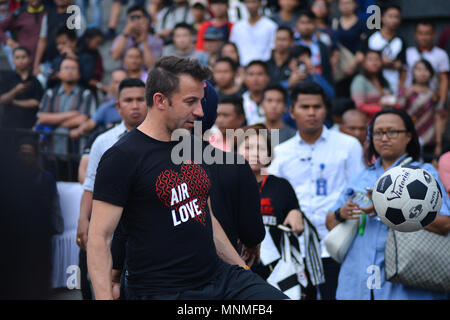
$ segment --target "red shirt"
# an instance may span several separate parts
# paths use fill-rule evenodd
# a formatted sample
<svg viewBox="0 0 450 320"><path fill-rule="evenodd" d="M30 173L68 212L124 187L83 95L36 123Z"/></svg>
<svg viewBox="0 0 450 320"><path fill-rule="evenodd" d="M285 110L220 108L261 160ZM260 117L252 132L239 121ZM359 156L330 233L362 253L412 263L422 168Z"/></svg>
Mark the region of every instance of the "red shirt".
<svg viewBox="0 0 450 320"><path fill-rule="evenodd" d="M216 25L211 21L205 21L207 22L203 22L199 28L197 35L196 49L202 51L204 51L204 36L207 29L211 26L212 26L216 28L226 28L227 26L227 39L224 39L224 41L228 41L231 31L233 23L229 22L229 21L224 24L220 25Z"/></svg>
<svg viewBox="0 0 450 320"><path fill-rule="evenodd" d="M16 36L14 40L18 42L20 45L25 47L30 50L31 56L31 64L32 66L35 56L43 17L46 13L45 9L44 11L37 13L30 13L26 11L22 12L17 17L11 14L4 20L0 24L0 40L4 43L6 43L7 37L5 33L7 31L15 32Z"/></svg>

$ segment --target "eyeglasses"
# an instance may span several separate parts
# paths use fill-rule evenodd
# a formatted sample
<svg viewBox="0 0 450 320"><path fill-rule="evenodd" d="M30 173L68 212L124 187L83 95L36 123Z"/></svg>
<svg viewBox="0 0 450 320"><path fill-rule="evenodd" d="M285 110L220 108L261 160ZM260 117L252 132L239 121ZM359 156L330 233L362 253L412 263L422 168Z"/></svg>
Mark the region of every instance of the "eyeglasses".
<svg viewBox="0 0 450 320"><path fill-rule="evenodd" d="M131 21L138 20L139 20L144 17L141 15L132 15L129 17Z"/></svg>
<svg viewBox="0 0 450 320"><path fill-rule="evenodd" d="M377 140L383 139L382 138L385 133L386 135L389 139L393 139L397 138L400 133L405 133L409 131L405 130L390 130L386 131L378 130L373 132L373 138Z"/></svg>

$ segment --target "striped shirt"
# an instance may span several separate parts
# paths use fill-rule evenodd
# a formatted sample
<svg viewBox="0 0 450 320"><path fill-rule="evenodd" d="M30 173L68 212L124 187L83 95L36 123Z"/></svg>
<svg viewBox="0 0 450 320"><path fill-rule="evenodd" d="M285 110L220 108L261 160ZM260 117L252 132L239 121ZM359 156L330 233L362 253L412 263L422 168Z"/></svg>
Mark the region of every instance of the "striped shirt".
<svg viewBox="0 0 450 320"><path fill-rule="evenodd" d="M438 102L439 98L433 89L428 89L427 91L420 93L415 92L409 89L403 89L399 95L398 103L411 117L415 125L416 130L423 145L427 145L435 141L435 129L434 125L436 112L442 111L442 107L438 108Z"/></svg>
<svg viewBox="0 0 450 320"><path fill-rule="evenodd" d="M40 113L62 113L72 111L77 111L89 117L94 114L96 107L96 101L91 91L78 86L74 87L72 91L67 94L64 90L62 86L61 86L56 89L48 89L45 93L40 105L39 111L37 115L38 117ZM68 151L68 136L69 130L66 128L58 127L53 131L58 134L53 137L53 152L57 154L67 155Z"/></svg>
<svg viewBox="0 0 450 320"><path fill-rule="evenodd" d="M54 97L55 89L47 89L41 102L39 112L58 113L62 112L75 111L73 110L79 111L83 114L90 116L94 114L96 107L96 103L95 99L90 90L83 88L79 86L74 87L72 91L67 94L61 85L56 91L56 95ZM84 90L81 93L80 90Z"/></svg>

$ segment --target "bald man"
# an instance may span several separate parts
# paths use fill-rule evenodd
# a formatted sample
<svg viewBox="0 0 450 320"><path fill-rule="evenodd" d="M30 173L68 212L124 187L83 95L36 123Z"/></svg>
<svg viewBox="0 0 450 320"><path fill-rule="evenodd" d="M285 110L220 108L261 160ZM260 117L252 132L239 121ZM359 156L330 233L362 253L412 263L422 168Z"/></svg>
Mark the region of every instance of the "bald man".
<svg viewBox="0 0 450 320"><path fill-rule="evenodd" d="M366 139L367 131L367 125L368 121L367 117L364 113L359 110L355 109L351 109L343 113L342 119L342 123L339 127L339 131L346 134L350 135L354 137L363 145Z"/></svg>

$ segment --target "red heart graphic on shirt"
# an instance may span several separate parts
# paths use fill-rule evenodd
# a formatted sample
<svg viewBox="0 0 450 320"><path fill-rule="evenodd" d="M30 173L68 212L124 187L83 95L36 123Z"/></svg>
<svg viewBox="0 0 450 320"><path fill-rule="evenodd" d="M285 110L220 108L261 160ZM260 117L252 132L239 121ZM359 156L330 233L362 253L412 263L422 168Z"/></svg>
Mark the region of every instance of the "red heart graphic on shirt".
<svg viewBox="0 0 450 320"><path fill-rule="evenodd" d="M199 221L204 227L206 224L205 216L207 201L207 197L210 186L209 177L201 166L195 163L189 164L183 163L179 172L172 170L166 170L160 173L156 181L156 188L157 196L164 205L172 209L176 209L194 199L198 199L198 204L202 212L200 215L195 216L195 220ZM172 205L171 206L172 190L183 183L187 183L189 198Z"/></svg>

